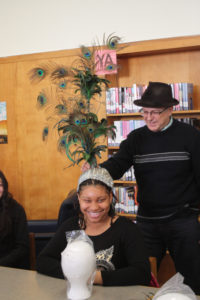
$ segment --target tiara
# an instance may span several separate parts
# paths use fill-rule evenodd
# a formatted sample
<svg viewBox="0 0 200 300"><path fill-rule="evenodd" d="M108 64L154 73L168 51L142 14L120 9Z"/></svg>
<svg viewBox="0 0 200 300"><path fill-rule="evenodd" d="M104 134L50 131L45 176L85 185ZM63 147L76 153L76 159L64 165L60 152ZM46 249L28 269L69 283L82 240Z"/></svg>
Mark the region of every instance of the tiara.
<svg viewBox="0 0 200 300"><path fill-rule="evenodd" d="M108 171L104 168L97 167L99 168L92 168L84 172L79 178L77 189L78 190L79 190L79 186L85 181L89 179L94 179L102 182L106 185L112 188L113 188L113 180Z"/></svg>

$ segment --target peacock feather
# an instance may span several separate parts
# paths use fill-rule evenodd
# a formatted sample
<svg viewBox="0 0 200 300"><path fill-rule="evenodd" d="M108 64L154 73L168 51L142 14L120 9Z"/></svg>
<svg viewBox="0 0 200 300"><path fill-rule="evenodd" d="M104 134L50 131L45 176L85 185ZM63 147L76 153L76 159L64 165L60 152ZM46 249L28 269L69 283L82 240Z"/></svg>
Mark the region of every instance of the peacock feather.
<svg viewBox="0 0 200 300"><path fill-rule="evenodd" d="M86 108L86 107L85 103L84 98L77 101L77 109L82 110Z"/></svg>
<svg viewBox="0 0 200 300"><path fill-rule="evenodd" d="M66 89L67 85L67 81L65 80L61 80L63 81L58 82L58 88L62 89Z"/></svg>
<svg viewBox="0 0 200 300"><path fill-rule="evenodd" d="M53 81L59 80L67 77L68 75L69 77L69 72L67 68L64 66L59 66L61 67L56 67L52 72L50 76Z"/></svg>
<svg viewBox="0 0 200 300"><path fill-rule="evenodd" d="M98 120L97 111L93 108L97 109L101 103L102 92L109 88L110 81L104 76L98 76L95 69L96 65L95 56L96 50L107 48L114 51L118 48L120 38L112 34L106 39L104 35L104 42L103 47L95 44L91 47L81 46L80 51L77 57L74 61L71 66L60 65L48 63L48 67L37 67L32 69L29 73L30 81L38 83L46 77L48 77L50 83L47 90L39 91L37 98L37 104L38 108L45 108L45 112L48 113L47 119L48 123L43 129L41 138L45 141L49 135L50 128L56 129L58 134L58 150L64 153L71 162L70 166L75 164L79 165L84 160L88 162L93 166L97 166L97 158L101 158L102 152L106 151L107 146L99 144L102 137L104 138L109 137L113 139L116 137L115 130L115 126L109 125L105 119ZM111 72L119 67L107 59L106 69Z"/></svg>
<svg viewBox="0 0 200 300"><path fill-rule="evenodd" d="M43 129L42 134L42 138L44 142L46 139L47 139L49 131L49 127L47 126L46 125Z"/></svg>
<svg viewBox="0 0 200 300"><path fill-rule="evenodd" d="M93 52L87 47L86 48L83 44L83 46L81 46L81 49L82 57L87 60L87 61L92 60L93 56Z"/></svg>
<svg viewBox="0 0 200 300"><path fill-rule="evenodd" d="M33 68L29 73L29 77L31 82L33 82L37 83L44 79L47 75L48 74L48 70L46 68L42 67L35 67L37 68Z"/></svg>
<svg viewBox="0 0 200 300"><path fill-rule="evenodd" d="M57 104L55 107L55 113L59 115L67 114L67 105L65 104Z"/></svg>
<svg viewBox="0 0 200 300"><path fill-rule="evenodd" d="M121 39L121 38L117 36L113 36L113 34L110 34L107 39L106 42L107 47L112 50L116 50Z"/></svg>
<svg viewBox="0 0 200 300"><path fill-rule="evenodd" d="M87 103L87 107L88 113L90 110L90 100L97 94L101 97L102 89L101 85L104 85L107 89L109 86L109 80L102 78L99 77L95 74L91 72L91 69L87 68L85 70L81 70L73 68L74 76L75 79L73 81L74 85L78 88L75 91L75 93L80 92L81 95L86 98Z"/></svg>
<svg viewBox="0 0 200 300"><path fill-rule="evenodd" d="M48 101L48 97L47 96L45 93L46 92L40 92L38 96L37 97L37 105L39 108L43 108L47 105Z"/></svg>
<svg viewBox="0 0 200 300"><path fill-rule="evenodd" d="M119 67L118 66L117 64L110 63L112 64L107 64L105 68L105 70L110 72L115 70Z"/></svg>
<svg viewBox="0 0 200 300"><path fill-rule="evenodd" d="M99 122L96 114L92 113L81 113L77 111L69 115L69 119L63 119L58 122L56 126L60 135L59 146L59 150L65 150L66 154L73 164L79 164L83 160L87 160L90 164L95 165L97 164L96 156L101 157L101 152L106 150L107 147L104 145L97 145L96 141L97 137L104 136L111 136L113 139L115 136L115 128L113 125L109 126L106 120ZM75 144L77 146L75 150L71 151Z"/></svg>

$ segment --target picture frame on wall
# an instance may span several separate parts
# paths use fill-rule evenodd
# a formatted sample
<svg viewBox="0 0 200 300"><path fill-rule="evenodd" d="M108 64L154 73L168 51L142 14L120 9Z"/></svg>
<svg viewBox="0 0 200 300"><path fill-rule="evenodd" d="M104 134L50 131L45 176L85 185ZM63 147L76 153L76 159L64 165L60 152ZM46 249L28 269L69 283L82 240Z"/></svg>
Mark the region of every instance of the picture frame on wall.
<svg viewBox="0 0 200 300"><path fill-rule="evenodd" d="M7 115L6 102L4 101L0 101L0 144L4 144L8 143L8 139L7 124Z"/></svg>

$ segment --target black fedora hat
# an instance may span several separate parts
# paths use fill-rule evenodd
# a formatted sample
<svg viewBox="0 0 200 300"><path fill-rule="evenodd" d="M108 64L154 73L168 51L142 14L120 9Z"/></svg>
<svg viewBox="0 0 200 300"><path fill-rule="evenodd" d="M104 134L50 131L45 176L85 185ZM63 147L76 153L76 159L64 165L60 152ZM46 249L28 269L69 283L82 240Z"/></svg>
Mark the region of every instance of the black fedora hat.
<svg viewBox="0 0 200 300"><path fill-rule="evenodd" d="M141 98L134 101L134 104L138 106L145 107L157 108L164 107L171 107L171 106L179 104L178 100L172 97L172 90L170 85L165 83L159 82L149 82L149 84L147 88L143 94Z"/></svg>

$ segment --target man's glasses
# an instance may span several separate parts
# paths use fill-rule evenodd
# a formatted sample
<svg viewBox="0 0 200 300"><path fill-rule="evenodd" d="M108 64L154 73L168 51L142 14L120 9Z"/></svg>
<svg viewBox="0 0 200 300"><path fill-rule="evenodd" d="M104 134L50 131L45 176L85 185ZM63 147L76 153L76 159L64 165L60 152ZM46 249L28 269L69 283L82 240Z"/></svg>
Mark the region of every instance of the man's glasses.
<svg viewBox="0 0 200 300"><path fill-rule="evenodd" d="M164 108L164 109L160 111L155 110L148 112L150 111L145 111L143 108L139 110L139 112L143 117L147 117L149 115L155 117L157 117L161 114L166 110L169 108L167 107L168 108Z"/></svg>

